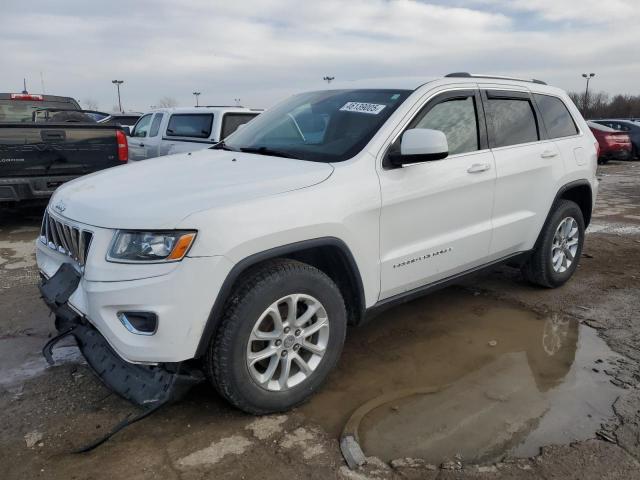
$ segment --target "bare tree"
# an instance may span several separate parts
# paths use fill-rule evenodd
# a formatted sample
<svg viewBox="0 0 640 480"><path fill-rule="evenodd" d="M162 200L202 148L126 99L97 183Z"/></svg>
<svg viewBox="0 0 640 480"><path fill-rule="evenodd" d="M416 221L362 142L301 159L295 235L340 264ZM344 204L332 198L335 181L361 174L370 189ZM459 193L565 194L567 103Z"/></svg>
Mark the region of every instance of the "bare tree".
<svg viewBox="0 0 640 480"><path fill-rule="evenodd" d="M97 110L99 109L98 104L96 100L92 98L87 98L81 102L85 110Z"/></svg>
<svg viewBox="0 0 640 480"><path fill-rule="evenodd" d="M158 108L159 107L166 108L177 107L178 103L174 98L167 96L165 96L160 99L157 103Z"/></svg>
<svg viewBox="0 0 640 480"><path fill-rule="evenodd" d="M624 95L620 94L610 97L606 92L590 92L588 98L588 105L586 105L587 115L590 118L640 118L640 95L633 96L628 94ZM569 96L584 116L585 103L584 100L584 93L569 92Z"/></svg>

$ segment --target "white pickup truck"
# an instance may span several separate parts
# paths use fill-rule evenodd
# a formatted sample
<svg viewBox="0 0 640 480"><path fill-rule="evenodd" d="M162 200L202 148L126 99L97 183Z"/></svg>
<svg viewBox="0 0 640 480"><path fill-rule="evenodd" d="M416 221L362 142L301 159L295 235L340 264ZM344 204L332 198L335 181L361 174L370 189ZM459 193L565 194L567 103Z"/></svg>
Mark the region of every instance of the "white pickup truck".
<svg viewBox="0 0 640 480"><path fill-rule="evenodd" d="M88 362L114 390L148 404L150 392L168 392L169 385L156 385L154 378L177 378L187 366L199 365L222 396L241 409L258 414L286 410L304 401L319 387L339 359L348 325L355 325L384 308L434 290L484 268L505 262L519 266L528 281L549 288L562 286L576 271L596 196L597 141L565 92L540 82L457 73L429 81L389 80L360 86L350 85L296 95L272 108L211 149L115 168L67 183L54 192L37 243L37 262L43 277L42 296L55 314L59 331L75 335Z"/></svg>
<svg viewBox="0 0 640 480"><path fill-rule="evenodd" d="M262 111L241 107L204 106L185 108L162 108L154 110L141 116L131 131L129 139L129 161L136 161L178 153L183 153L207 148L225 138L232 133L239 127L258 115Z"/></svg>

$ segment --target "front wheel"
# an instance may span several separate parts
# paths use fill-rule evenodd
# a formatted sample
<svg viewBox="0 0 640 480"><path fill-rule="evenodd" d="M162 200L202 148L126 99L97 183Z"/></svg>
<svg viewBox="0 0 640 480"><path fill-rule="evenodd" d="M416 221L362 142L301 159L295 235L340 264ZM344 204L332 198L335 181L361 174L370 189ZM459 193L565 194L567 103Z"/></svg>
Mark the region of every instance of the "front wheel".
<svg viewBox="0 0 640 480"><path fill-rule="evenodd" d="M564 199L558 201L550 217L544 225L541 235L531 256L522 269L525 278L531 282L545 287L552 288L561 286L572 276L576 269L580 258L584 242L585 229L582 211L576 203Z"/></svg>
<svg viewBox="0 0 640 480"><path fill-rule="evenodd" d="M346 310L340 290L328 276L312 266L292 260L277 260L266 264L247 275L229 299L221 326L209 348L205 360L205 366L217 389L228 401L240 409L253 414L264 414L288 410L305 401L324 381L340 356L346 333Z"/></svg>

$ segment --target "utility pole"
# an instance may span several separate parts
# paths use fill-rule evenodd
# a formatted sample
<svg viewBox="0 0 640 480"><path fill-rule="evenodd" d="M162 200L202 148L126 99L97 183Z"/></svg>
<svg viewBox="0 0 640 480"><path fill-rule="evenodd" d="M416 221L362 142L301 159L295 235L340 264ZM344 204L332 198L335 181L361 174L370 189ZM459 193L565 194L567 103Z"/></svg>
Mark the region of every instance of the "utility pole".
<svg viewBox="0 0 640 480"><path fill-rule="evenodd" d="M326 76L322 78L325 81L329 84L335 79L335 76Z"/></svg>
<svg viewBox="0 0 640 480"><path fill-rule="evenodd" d="M590 79L594 77L596 73L583 73L582 75L586 80L586 85L583 111L584 109L584 116L587 117L588 103L588 93L589 83Z"/></svg>
<svg viewBox="0 0 640 480"><path fill-rule="evenodd" d="M202 92L195 92L194 90L193 94L195 97L196 103L196 107L200 106L199 105L199 97L201 93Z"/></svg>
<svg viewBox="0 0 640 480"><path fill-rule="evenodd" d="M125 82L122 80L112 80L112 83L116 85L117 89L118 103L119 109L121 113L125 113L124 112L122 108L120 90L120 85Z"/></svg>
<svg viewBox="0 0 640 480"><path fill-rule="evenodd" d="M23 78L23 89L22 93L24 94L28 94L28 93L26 85L26 78Z"/></svg>

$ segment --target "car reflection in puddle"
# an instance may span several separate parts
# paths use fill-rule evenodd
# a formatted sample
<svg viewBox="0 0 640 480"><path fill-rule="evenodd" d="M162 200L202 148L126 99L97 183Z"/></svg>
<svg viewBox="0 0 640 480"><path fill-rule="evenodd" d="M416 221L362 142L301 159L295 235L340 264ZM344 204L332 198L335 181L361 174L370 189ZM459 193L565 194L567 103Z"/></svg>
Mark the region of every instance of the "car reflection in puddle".
<svg viewBox="0 0 640 480"><path fill-rule="evenodd" d="M592 437L601 424L613 416L612 405L620 391L605 373L618 358L594 332L571 318L554 315L545 318L525 309L483 296L476 296L460 290L451 289L395 308L361 328L351 330L341 362L326 386L300 410L337 437L353 413L359 411L350 422L366 455L374 455L384 460L406 457L422 458L434 463L460 455L467 462L495 461L507 454L518 456L534 456L542 445L567 443Z"/></svg>

